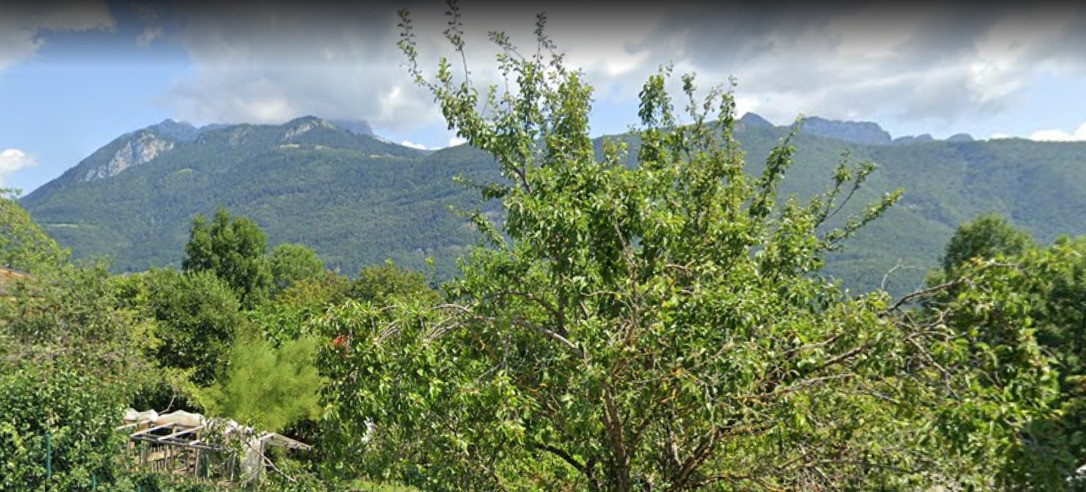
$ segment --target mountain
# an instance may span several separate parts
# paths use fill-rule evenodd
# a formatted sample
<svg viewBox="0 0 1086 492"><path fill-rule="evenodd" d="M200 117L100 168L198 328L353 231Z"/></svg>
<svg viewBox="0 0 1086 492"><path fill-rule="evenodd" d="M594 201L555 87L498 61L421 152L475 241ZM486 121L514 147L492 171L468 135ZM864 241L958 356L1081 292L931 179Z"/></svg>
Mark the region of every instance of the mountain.
<svg viewBox="0 0 1086 492"><path fill-rule="evenodd" d="M814 135L831 138L853 143L868 145L883 145L892 143L891 135L874 122L859 122L830 120L818 117L804 118L799 131Z"/></svg>
<svg viewBox="0 0 1086 492"><path fill-rule="evenodd" d="M192 129L168 121L118 137L57 178L22 199L22 203L43 228L78 257L112 255L116 271L142 270L152 265L179 265L193 213L212 214L217 204L254 219L267 231L270 243L297 242L312 246L329 266L347 273L389 259L413 268L425 268L425 258L432 255L439 278L455 272L455 259L480 239L465 220L448 209L501 211L496 203L480 204L478 191L453 181L457 174L477 183L499 179L490 157L465 145L431 152L412 149L319 118L305 117L280 125L230 125ZM873 123L844 124L811 117L816 124L795 137L796 164L788 170L781 192L802 199L825 190L845 151L853 162L871 160L881 166L835 220L839 221L899 186L906 190L900 203L827 258L826 272L841 279L854 292L882 286L898 295L921 286L926 271L938 264L944 245L959 223L991 210L1002 213L1046 243L1063 234L1086 234L1086 143L1051 143L1014 139L979 141L963 138L936 140L924 136L893 140ZM776 126L752 113L742 117L736 131L752 172L759 172L772 147L789 132L787 127ZM613 136L628 140L635 156L637 139L629 136Z"/></svg>
<svg viewBox="0 0 1086 492"><path fill-rule="evenodd" d="M255 220L266 230L271 245L294 241L314 247L330 267L352 274L362 265L392 260L409 267L424 269L426 256L438 257L438 274L451 274L456 256L479 238L465 220L450 213L448 207L475 209L478 192L452 181L457 173L479 182L493 175L491 161L485 154L466 147L427 152L397 145L314 117L303 117L281 125L233 125L203 129L194 137L175 130L177 125L167 122L122 135L55 179L20 200L47 232L79 257L113 256L115 271L129 271L180 263L193 214L211 215L218 204Z"/></svg>

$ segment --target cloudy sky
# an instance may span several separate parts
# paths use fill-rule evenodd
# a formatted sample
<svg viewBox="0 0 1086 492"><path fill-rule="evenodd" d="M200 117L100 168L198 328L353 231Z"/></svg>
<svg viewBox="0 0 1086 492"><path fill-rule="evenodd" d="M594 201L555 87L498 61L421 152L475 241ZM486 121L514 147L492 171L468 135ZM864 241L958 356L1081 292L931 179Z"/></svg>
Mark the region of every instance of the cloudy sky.
<svg viewBox="0 0 1086 492"><path fill-rule="evenodd" d="M522 46L532 46L535 11L546 11L550 35L573 66L581 67L597 91L592 120L594 134L622 132L636 117L636 97L642 82L662 64L673 63L678 72L694 71L705 86L735 77L740 111L753 111L780 125L790 123L798 114L877 122L894 136L929 133L940 139L964 131L978 138L1018 137L1051 140L1086 140L1086 6L1069 3L944 7L920 3L771 2L734 3L686 0L647 3L549 2L510 7L491 1L461 0L474 80L490 80L494 53L486 38L487 31L505 30ZM195 124L244 122L279 123L301 115L367 121L379 136L434 149L455 141L428 95L410 83L398 48L397 8L411 9L426 66L448 50L440 41L445 7L441 1L331 3L320 0L284 3L250 2L184 3L79 0L75 2L0 2L0 185L29 192L121 134L170 118Z"/></svg>

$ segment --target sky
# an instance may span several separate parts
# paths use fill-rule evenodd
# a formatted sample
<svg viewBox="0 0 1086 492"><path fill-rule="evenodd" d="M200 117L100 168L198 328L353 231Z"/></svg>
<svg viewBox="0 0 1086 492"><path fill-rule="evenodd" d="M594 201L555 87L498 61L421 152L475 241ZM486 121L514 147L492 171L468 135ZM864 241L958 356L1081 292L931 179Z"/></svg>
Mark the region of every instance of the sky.
<svg viewBox="0 0 1086 492"><path fill-rule="evenodd" d="M754 111L776 124L790 124L798 115L877 122L894 137L927 133L941 139L963 131L981 139L1015 137L1042 140L1086 140L1086 5L1073 3L991 4L954 7L920 2L733 2L682 0L649 3L549 2L524 3L460 0L471 75L476 84L499 83L489 31L504 31L527 52L534 50L536 13L546 12L548 35L596 89L591 121L593 135L620 133L636 121L638 91L647 78L668 63L676 73L695 72L701 88L735 79L738 112ZM373 2L159 2L82 0L72 1L0 2L0 187L31 192L120 135L168 119L194 123L281 123L300 116L366 121L377 135L407 145L436 149L458 143L429 94L412 83L397 45L399 8L411 11L423 68L434 67L439 56L452 54L442 37L446 7L442 1Z"/></svg>

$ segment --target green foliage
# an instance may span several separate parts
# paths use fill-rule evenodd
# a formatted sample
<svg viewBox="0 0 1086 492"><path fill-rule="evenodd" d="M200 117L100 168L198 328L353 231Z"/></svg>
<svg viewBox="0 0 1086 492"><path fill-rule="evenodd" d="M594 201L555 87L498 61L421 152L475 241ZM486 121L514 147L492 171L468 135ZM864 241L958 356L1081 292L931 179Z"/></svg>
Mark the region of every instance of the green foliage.
<svg viewBox="0 0 1086 492"><path fill-rule="evenodd" d="M927 307L937 319L970 338L980 342L979 347L1001 347L977 362L989 377L977 381L985 385L999 384L1008 391L1001 406L991 406L989 418L997 421L1015 413L1003 413L1006 406L1032 398L1042 398L1053 408L1049 413L1036 413L1019 434L1004 440L999 444L1010 451L1002 460L1004 469L999 476L1005 488L1045 490L1062 490L1070 486L1065 479L1086 461L1086 397L1082 383L1086 370L1083 345L1086 307L1081 294L1086 290L1086 239L1062 239L1052 246L1043 248L1027 243L1021 234L1005 233L1005 220L988 216L989 234L978 232L979 221L961 228L982 238L972 243L965 241L952 242L947 249L964 244L998 245L987 255L974 255L971 260L959 263L945 278L945 290L928 302ZM1022 395L1032 387L1013 384L1025 371L1036 370L1038 358L1051 358L1052 371L1044 375L1050 384L1043 387L1046 395ZM1009 237L1013 240L982 240L989 235ZM999 363L999 371L988 364Z"/></svg>
<svg viewBox="0 0 1086 492"><path fill-rule="evenodd" d="M172 269L156 269L138 276L140 284L138 291L128 293L126 302L135 308L140 309L155 323L155 333L160 343L152 353L160 367L183 371L195 385L209 385L227 366L227 358L235 331L243 320L239 313L239 303L234 293L226 283L210 271L182 273Z"/></svg>
<svg viewBox="0 0 1086 492"><path fill-rule="evenodd" d="M274 304L320 310L332 305L338 304L346 299L353 286L352 281L346 277L332 272L326 272L322 277L313 279L305 279L292 285L277 296Z"/></svg>
<svg viewBox="0 0 1086 492"><path fill-rule="evenodd" d="M953 277L957 268L965 262L974 258L991 259L999 255L1008 256L1019 255L1035 246L1029 233L1015 227L999 214L990 213L978 217L972 221L960 225L948 243L942 264L945 275Z"/></svg>
<svg viewBox="0 0 1086 492"><path fill-rule="evenodd" d="M588 135L591 90L578 71L567 69L537 21L538 52L524 58L501 32L492 34L508 93L458 80L444 57L432 79L419 68L410 18L402 12L402 45L416 82L431 91L449 123L470 144L494 155L504 181L482 186L484 198L501 197L504 222L494 225L483 212L472 217L493 244L461 261L461 277L444 285L447 303L436 307L409 297L380 304L346 302L315 322L313 330L351 342L329 348L324 358L333 408L327 425L348 436L366 435L364 442L338 442L334 466L427 489L752 490L990 488L1008 448L976 445L1006 442L1046 401L1047 362L1027 334L1011 331L1001 343L977 348L965 337L914 321L881 292L853 298L821 275L822 257L885 212L900 194L892 191L868 206L847 208L848 200L866 187L874 165L839 165L826 194L777 201L785 173L794 170L791 136L778 141L759 173L750 175L734 135L734 97L721 86L699 93L692 75L681 76L683 102L675 102L667 90L670 68L651 77L641 92L639 145L634 166L623 142L605 142L599 154ZM450 2L448 38L458 58L463 55L463 33L456 2ZM1009 379L983 380L991 372Z"/></svg>
<svg viewBox="0 0 1086 492"><path fill-rule="evenodd" d="M251 334L239 338L230 352L230 366L223 379L204 391L201 399L212 414L235 419L263 430L278 432L300 419L317 419L320 415L320 393L326 381L318 374L315 362L319 342L313 337L305 336L282 342L277 348L260 335Z"/></svg>
<svg viewBox="0 0 1086 492"><path fill-rule="evenodd" d="M375 303L377 305L386 305L396 298L417 298L425 302L436 303L440 298L440 294L429 286L426 277L422 272L405 269L389 262L384 265L365 267L359 273L359 278L353 282L349 295L356 300Z"/></svg>
<svg viewBox="0 0 1086 492"><path fill-rule="evenodd" d="M277 293L303 280L317 280L324 276L325 269L323 263L314 251L303 245L297 244L280 244L273 249L269 259L274 289Z"/></svg>
<svg viewBox="0 0 1086 492"><path fill-rule="evenodd" d="M210 271L223 280L236 292L243 307L247 309L255 306L267 298L272 284L272 277L267 258L267 240L265 234L256 223L245 217L231 218L225 208L219 207L210 225L202 215L197 214L193 219L189 242L185 247L186 256L182 263L183 270L187 272Z"/></svg>
<svg viewBox="0 0 1086 492"><path fill-rule="evenodd" d="M14 192L0 188L0 267L36 273L41 268L56 268L66 263L68 252L60 248L54 240L45 234L31 218L27 211L19 205Z"/></svg>
<svg viewBox="0 0 1086 492"><path fill-rule="evenodd" d="M104 265L96 264L82 267L64 266L55 270L41 271L33 277L7 285L4 295L0 297L0 370L8 370L8 364L41 363L57 360L74 361L86 373L125 387L134 391L153 378L146 371L151 366L144 354L158 343L152 328L134 309L121 308L116 288Z"/></svg>
<svg viewBox="0 0 1086 492"><path fill-rule="evenodd" d="M124 464L121 458L125 437L113 431L122 416L121 393L117 387L93 376L83 368L67 362L21 363L12 371L5 371L0 377L0 490L55 490L90 491L93 483L109 484L124 472Z"/></svg>
<svg viewBox="0 0 1086 492"><path fill-rule="evenodd" d="M273 302L267 302L246 313L251 324L262 329L265 337L277 344L297 338L305 333L304 326L308 321L322 314L331 306L337 305L347 299L353 283L343 276L327 271L321 277L314 279L303 279L278 294Z"/></svg>
<svg viewBox="0 0 1086 492"><path fill-rule="evenodd" d="M388 258L409 269L424 269L426 257L434 257L436 278L446 280L456 273L456 260L481 239L477 232L447 208L474 210L478 198L473 189L456 184L450 179L460 174L470 182L488 182L500 178L492 157L468 145L431 152L419 151L337 129L319 128L283 141L297 123L281 125L235 125L206 132L196 141L176 141L173 149L150 162L107 179L82 182L90 168L106 164L131 135L106 146L60 178L20 200L45 231L78 258L112 256L114 271L141 271L153 266L180 265L193 211L213 212L217 203L258 222L267 233L270 245L301 242L313 248L330 268L354 274L363 266L381 264ZM926 272L939 266L946 243L960 223L990 211L1001 212L1046 245L1062 234L1086 235L1086 175L1081 173L1086 143L1055 143L1013 139L967 142L934 142L888 145L863 145L800 132L794 139L797 163L780 187L780 195L805 199L825 188L846 151L854 160L879 162L882 166L854 196L853 203L826 223L838 227L842 218L900 186L906 189L898 205L861 231L841 249L825 256L825 270L854 292L868 292L882 286L897 297L923 286ZM747 157L748 172L758 174L778 140L789 133L789 128L738 124L734 133ZM639 136L628 134L594 139L593 148L602 156L603 139L619 140L629 145L628 164L636 160ZM501 221L496 202L483 203L483 212Z"/></svg>
<svg viewBox="0 0 1086 492"><path fill-rule="evenodd" d="M226 486L216 486L212 484L197 482L193 480L156 472L136 472L130 474L126 484L109 490L115 490L127 492L210 492L231 490Z"/></svg>

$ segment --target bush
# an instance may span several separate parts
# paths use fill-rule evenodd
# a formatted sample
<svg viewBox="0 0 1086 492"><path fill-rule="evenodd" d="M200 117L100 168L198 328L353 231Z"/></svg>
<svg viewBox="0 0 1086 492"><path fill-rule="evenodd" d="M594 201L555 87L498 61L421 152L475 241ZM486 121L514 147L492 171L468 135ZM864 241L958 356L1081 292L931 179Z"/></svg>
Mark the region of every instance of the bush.
<svg viewBox="0 0 1086 492"><path fill-rule="evenodd" d="M122 453L125 436L114 431L121 418L122 407L119 390L64 363L23 364L14 372L0 377L0 490L91 490L94 483L103 484L114 482L123 471Z"/></svg>

